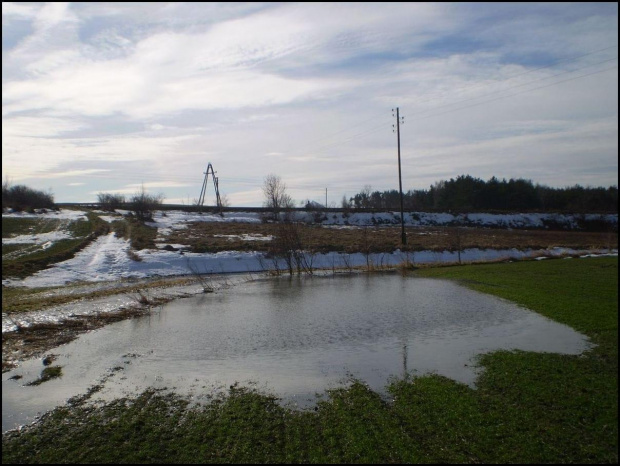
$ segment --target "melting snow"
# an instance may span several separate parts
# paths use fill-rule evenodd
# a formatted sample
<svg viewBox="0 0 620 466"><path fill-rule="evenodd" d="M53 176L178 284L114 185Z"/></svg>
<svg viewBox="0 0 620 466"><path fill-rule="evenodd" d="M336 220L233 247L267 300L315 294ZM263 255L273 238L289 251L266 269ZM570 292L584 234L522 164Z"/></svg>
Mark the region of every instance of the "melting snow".
<svg viewBox="0 0 620 466"><path fill-rule="evenodd" d="M35 213L19 212L3 212L2 216L12 218L26 218L49 219L56 219L76 221L80 219L86 219L86 212L82 211L65 209L61 209L58 211L49 210L44 212Z"/></svg>
<svg viewBox="0 0 620 466"><path fill-rule="evenodd" d="M57 241L65 239L70 239L74 237L71 234L65 231L55 231L51 232L29 235L19 235L14 237L8 238L2 238L2 244L24 244L35 243L37 244Z"/></svg>
<svg viewBox="0 0 620 466"><path fill-rule="evenodd" d="M204 273L258 272L278 267L285 269L285 263L267 259L263 253L255 252L226 251L217 253L194 253L161 249L137 251L138 261L132 260L128 254L130 247L128 240L120 239L112 233L97 239L71 259L64 261L23 280L11 279L3 280L4 285L33 287L58 286L77 281L97 282L118 280L122 278L185 275L194 270ZM456 215L448 213L409 213L405 216L408 225L441 225L467 222L481 226L542 226L547 220L577 226L577 216L560 214L478 214ZM368 258L361 253L346 255L338 253L307 255L307 260L313 267L326 269L363 266L370 262L377 266L395 266L407 259L419 264L458 262L458 253L449 251L423 251L408 255L397 251L390 254L371 254ZM226 213L222 215L167 211L156 212L150 225L158 228L160 236L173 229L185 228L189 222L245 222L256 223L261 221L259 213L247 212ZM470 249L461 251L461 261L486 261L508 258L516 259L541 256L580 255L591 253L607 253L611 251L578 251L561 247L547 250L490 250ZM323 224L343 227L384 224L399 224L400 215L394 212L372 213L352 213L346 216L340 212L327 214ZM67 232L58 231L37 235L25 235L3 240L4 244L36 242L46 244L70 237ZM40 214L9 213L2 216L18 217L78 219L85 216L85 212L63 209ZM231 238L236 237L249 241L268 241L273 237L254 234L240 235L220 235ZM607 215L580 216L586 219L597 219L617 224L617 214ZM313 213L305 212L294 212L297 220L310 221ZM179 244L174 248L185 248Z"/></svg>
<svg viewBox="0 0 620 466"><path fill-rule="evenodd" d="M42 287L61 286L67 283L109 281L132 277L139 278L162 276L189 275L194 270L203 273L230 273L259 272L276 268L287 269L284 261L275 262L259 252L226 251L215 253L192 253L179 251L151 250L136 251L136 255L142 260L134 261L127 255L130 245L128 240L117 238L114 233L100 237L72 258L41 271L23 280L9 279L3 280L3 284L11 286ZM393 253L371 254L367 257L363 253L348 254L334 253L306 255L307 260L312 267L326 269L365 266L368 260L376 266L395 266L408 259L417 264L458 262L458 253L449 251L422 251L408 254L398 251ZM560 248L554 248L547 250L519 250L515 249L495 250L468 249L461 251L461 260L465 262L474 261L488 261L502 259L518 259L544 255L549 256L580 255L594 252ZM598 252L610 253L606 250Z"/></svg>

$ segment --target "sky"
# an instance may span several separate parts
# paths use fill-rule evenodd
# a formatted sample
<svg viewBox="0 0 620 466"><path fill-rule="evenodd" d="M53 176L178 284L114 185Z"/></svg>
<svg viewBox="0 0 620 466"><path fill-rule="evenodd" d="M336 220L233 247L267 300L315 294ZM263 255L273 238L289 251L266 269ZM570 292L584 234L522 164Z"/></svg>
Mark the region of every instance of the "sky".
<svg viewBox="0 0 620 466"><path fill-rule="evenodd" d="M262 188L266 175L279 175L297 204L307 199L322 203L337 204L368 186L375 190L398 189L398 145L393 108L404 118L400 133L403 190L429 188L433 183L466 174L479 178L523 178L552 187L581 186L606 187L618 184L618 3L603 3L23 3L2 2L2 181L52 192L56 202L94 202L98 193L119 193L129 197L141 190L165 196L164 203L192 204L198 199L209 162L217 173L220 193L231 206L262 206L264 199ZM206 204L215 203L212 179L208 180Z"/></svg>

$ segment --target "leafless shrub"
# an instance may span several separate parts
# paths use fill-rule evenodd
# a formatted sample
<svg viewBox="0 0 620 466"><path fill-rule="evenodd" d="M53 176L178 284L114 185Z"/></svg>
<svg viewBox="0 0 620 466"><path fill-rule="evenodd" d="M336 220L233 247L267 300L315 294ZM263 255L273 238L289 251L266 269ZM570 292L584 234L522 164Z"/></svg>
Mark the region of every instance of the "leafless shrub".
<svg viewBox="0 0 620 466"><path fill-rule="evenodd" d="M350 273L352 272L353 268L351 263L351 259L349 254L344 253L340 253L340 257L342 261L343 265L348 271Z"/></svg>
<svg viewBox="0 0 620 466"><path fill-rule="evenodd" d="M316 251L312 250L307 250L304 256L304 259L306 263L306 270L308 274L312 275L314 270L314 266L313 266L315 258L316 258Z"/></svg>
<svg viewBox="0 0 620 466"><path fill-rule="evenodd" d="M404 257L400 264L398 265L398 269L404 274L410 271L415 270L414 259L414 255L413 251L406 250L405 253Z"/></svg>
<svg viewBox="0 0 620 466"><path fill-rule="evenodd" d="M451 238L451 244L452 248L456 250L458 255L458 263L461 264L461 254L464 234L463 227L457 225L457 226L450 228Z"/></svg>
<svg viewBox="0 0 620 466"><path fill-rule="evenodd" d="M382 253L381 255L380 262L379 268L384 269L386 265L385 264L385 253Z"/></svg>
<svg viewBox="0 0 620 466"><path fill-rule="evenodd" d="M370 256L372 248L370 239L369 234L368 226L364 226L362 230L361 246L363 255L364 255L366 260L367 270L370 271L375 267Z"/></svg>
<svg viewBox="0 0 620 466"><path fill-rule="evenodd" d="M102 210L112 212L125 206L125 196L121 194L101 193L97 193L98 202Z"/></svg>
<svg viewBox="0 0 620 466"><path fill-rule="evenodd" d="M187 267L200 284L202 288L204 293L211 293L215 291L215 290L210 274L205 270L201 271L198 266L187 259L186 261Z"/></svg>
<svg viewBox="0 0 620 466"><path fill-rule="evenodd" d="M280 269L279 265L278 258L271 253L273 252L268 252L267 254L258 256L258 260L262 271L268 273L272 275L280 275ZM268 266L268 261L271 261L272 267Z"/></svg>
<svg viewBox="0 0 620 466"><path fill-rule="evenodd" d="M257 256L257 260L259 261L259 264L262 271L265 272L269 270L267 266L265 260L265 258L262 254Z"/></svg>
<svg viewBox="0 0 620 466"><path fill-rule="evenodd" d="M289 220L281 222L278 226L277 234L272 242L270 250L270 255L275 258L280 258L284 260L287 269L290 275L303 273L312 274L313 270L312 263L314 259L314 253L304 251L303 230L300 224Z"/></svg>
<svg viewBox="0 0 620 466"><path fill-rule="evenodd" d="M126 295L136 302L141 305L149 305L153 303L153 302L148 296L146 293L139 289L136 289L135 294L133 293L126 293Z"/></svg>
<svg viewBox="0 0 620 466"><path fill-rule="evenodd" d="M143 221L148 220L152 220L152 216L154 211L161 206L164 198L163 194L151 195L146 193L143 185L140 191L131 197L130 200L131 209L137 219Z"/></svg>
<svg viewBox="0 0 620 466"><path fill-rule="evenodd" d="M5 178L2 187L2 208L11 208L16 211L25 211L34 212L34 209L43 208L55 209L54 199L52 193L46 193L42 191L33 189L24 185L12 185L9 179Z"/></svg>

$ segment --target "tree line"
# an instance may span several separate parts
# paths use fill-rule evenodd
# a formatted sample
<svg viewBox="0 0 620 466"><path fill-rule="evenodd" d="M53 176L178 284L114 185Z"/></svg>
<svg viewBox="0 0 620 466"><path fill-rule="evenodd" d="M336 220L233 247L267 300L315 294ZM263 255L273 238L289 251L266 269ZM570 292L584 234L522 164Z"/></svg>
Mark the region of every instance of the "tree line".
<svg viewBox="0 0 620 466"><path fill-rule="evenodd" d="M435 210L465 211L480 210L509 211L519 210L538 211L602 212L618 212L618 186L591 188L578 185L562 188L554 188L534 183L530 180L520 178L507 180L493 177L487 181L467 175L462 175L455 178L435 182L429 189L411 190L403 193L404 210L430 211ZM343 197L342 204L343 209L400 209L400 195L398 190L372 191L371 186L365 186L362 191L349 198Z"/></svg>
<svg viewBox="0 0 620 466"><path fill-rule="evenodd" d="M24 185L14 185L9 181L5 179L2 185L2 209L12 209L16 211L31 211L42 208L51 209L55 208L54 198L52 193L33 189Z"/></svg>

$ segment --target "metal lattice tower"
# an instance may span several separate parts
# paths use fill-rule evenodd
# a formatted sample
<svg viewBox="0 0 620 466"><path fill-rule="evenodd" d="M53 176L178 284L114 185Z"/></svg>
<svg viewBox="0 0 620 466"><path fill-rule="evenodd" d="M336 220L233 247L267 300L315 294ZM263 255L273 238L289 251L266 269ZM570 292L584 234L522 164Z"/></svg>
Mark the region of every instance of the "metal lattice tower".
<svg viewBox="0 0 620 466"><path fill-rule="evenodd" d="M208 163L207 171L203 173L206 174L205 175L200 195L198 199L198 206L203 208L207 187L209 174L211 174L213 181L216 197L217 207L221 213L222 208L220 196L219 191L218 181L218 177L215 176L215 172L213 168L211 163Z"/></svg>

